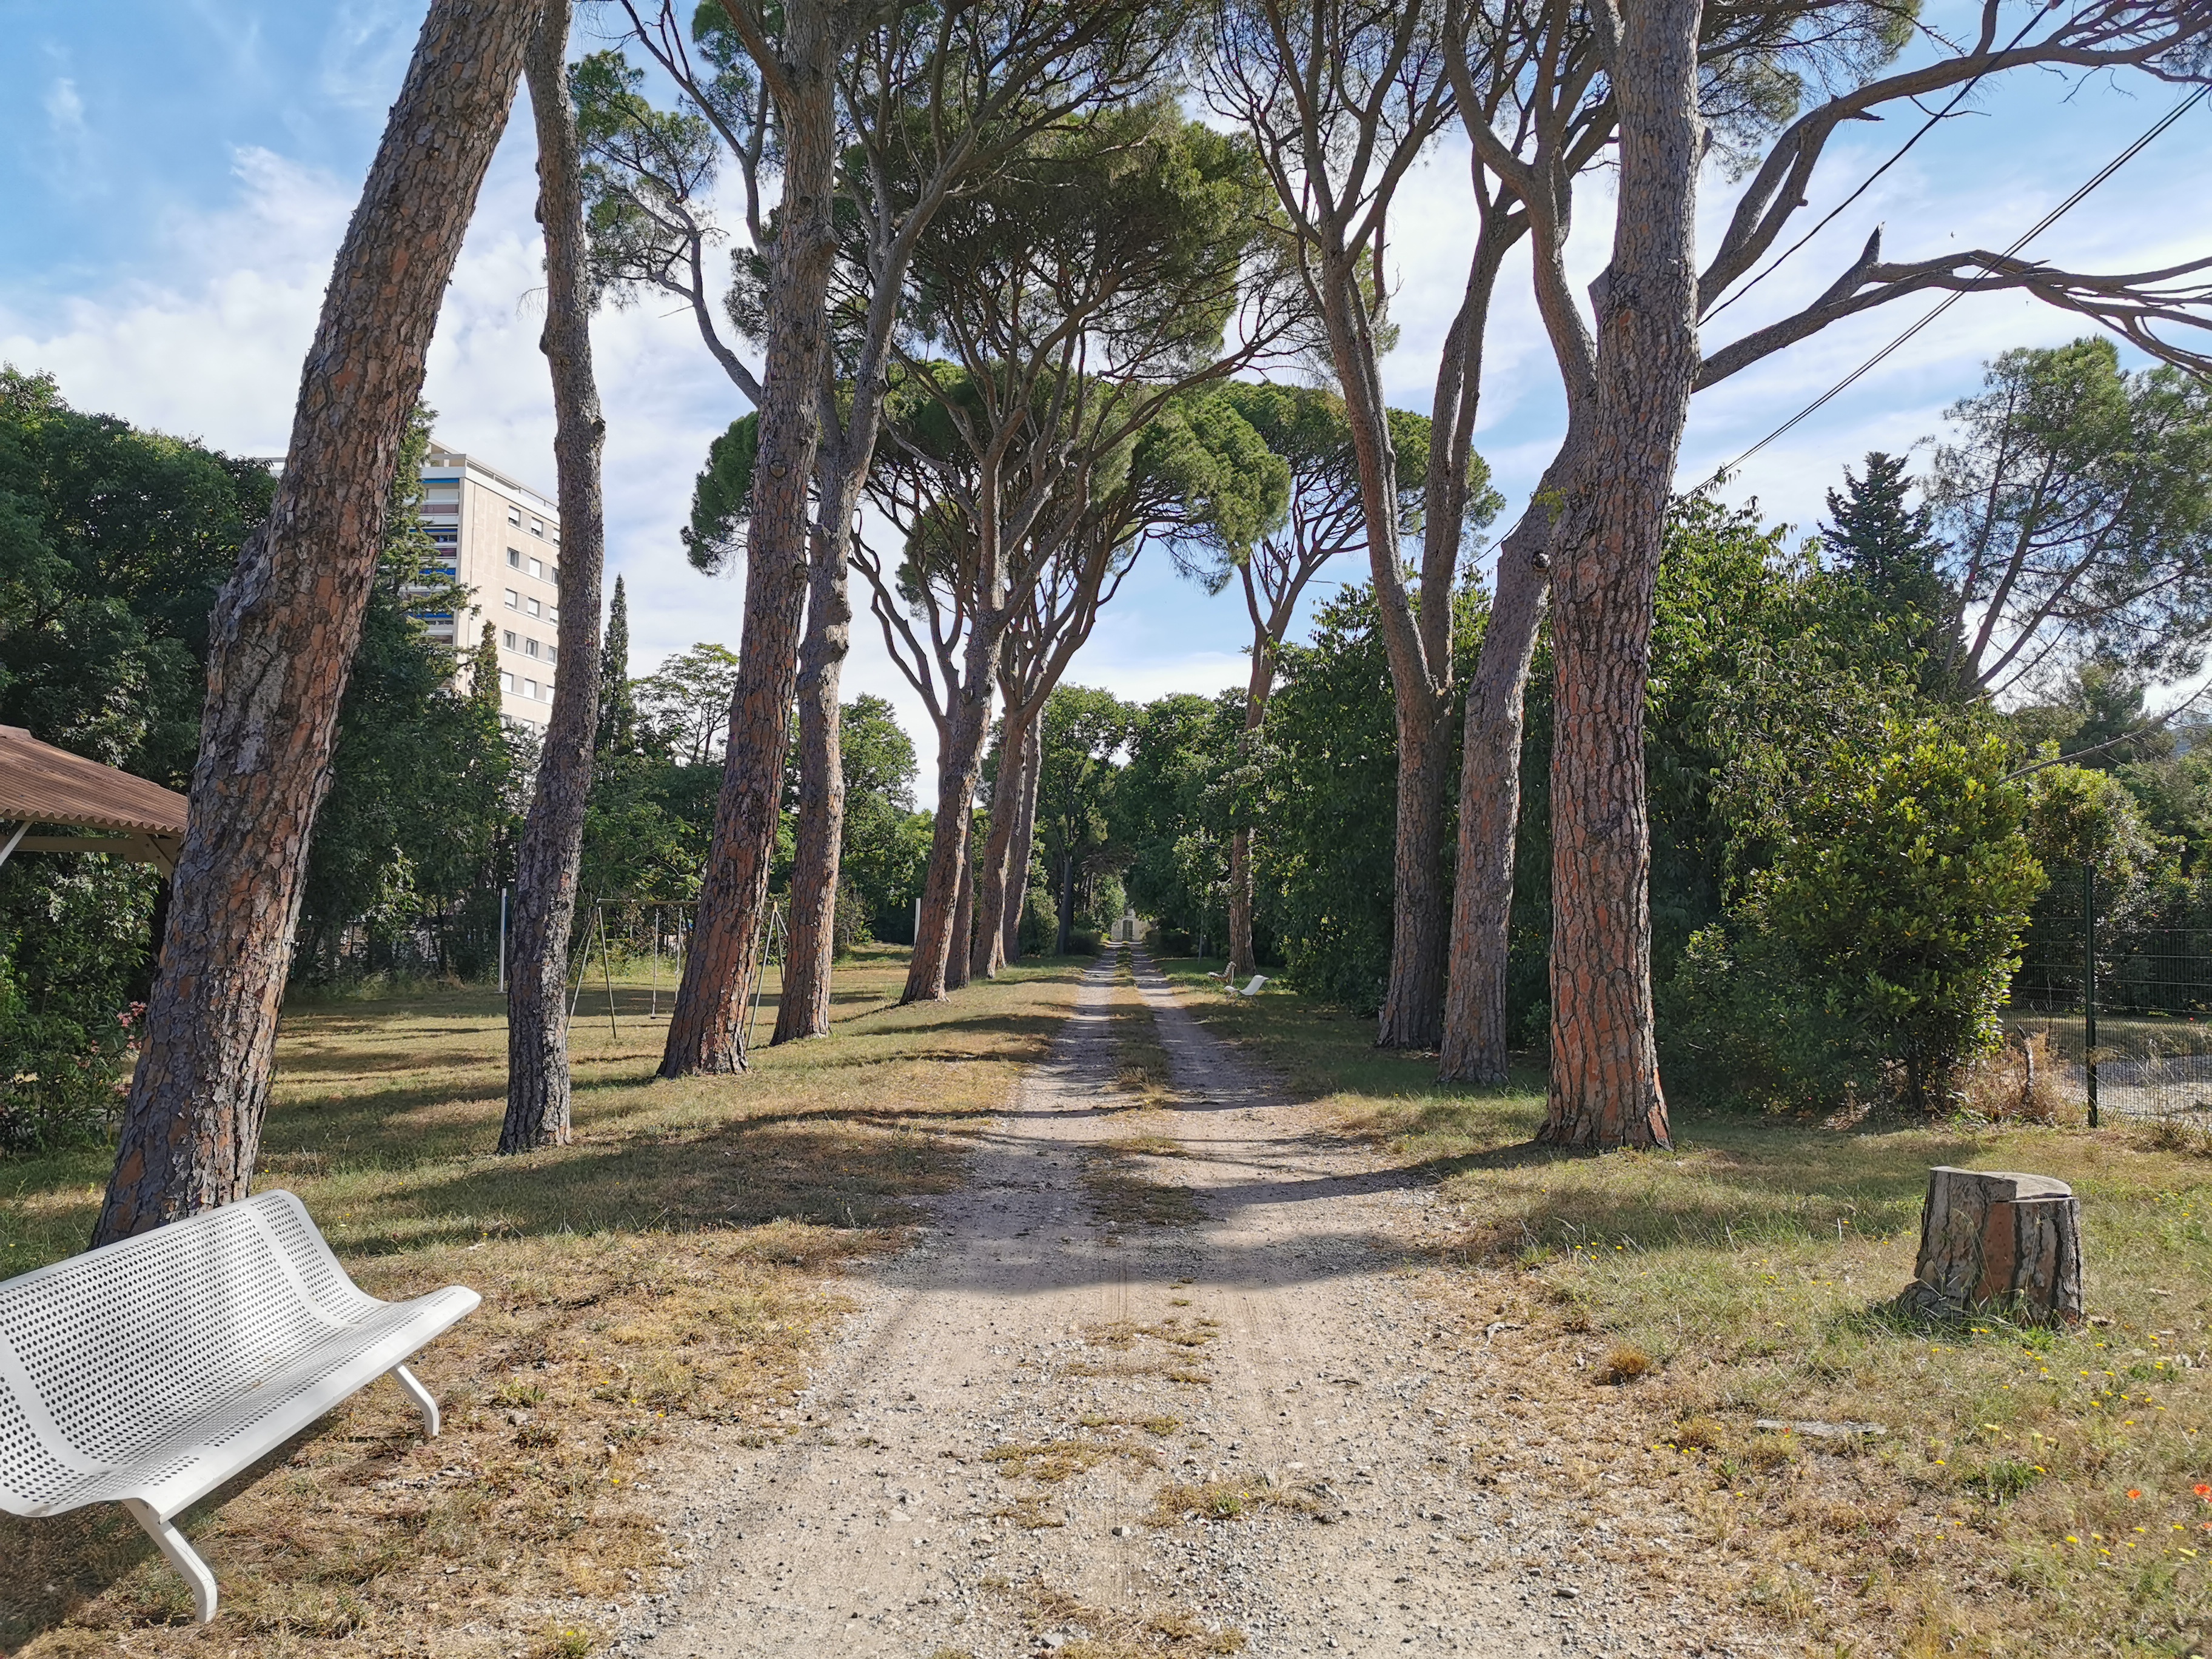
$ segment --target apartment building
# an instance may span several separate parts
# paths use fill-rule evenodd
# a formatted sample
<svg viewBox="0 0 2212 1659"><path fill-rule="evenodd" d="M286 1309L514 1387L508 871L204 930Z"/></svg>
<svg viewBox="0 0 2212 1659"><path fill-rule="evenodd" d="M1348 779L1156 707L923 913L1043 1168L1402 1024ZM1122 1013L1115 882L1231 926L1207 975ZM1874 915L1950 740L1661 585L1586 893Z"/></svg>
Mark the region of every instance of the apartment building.
<svg viewBox="0 0 2212 1659"><path fill-rule="evenodd" d="M475 603L465 617L431 617L425 619L434 636L450 645L463 660L473 655L486 622L498 632L502 714L514 720L541 727L548 722L557 668L559 522L556 505L538 492L466 453L432 450L421 469L425 498L421 510L438 552L438 567L471 588Z"/></svg>

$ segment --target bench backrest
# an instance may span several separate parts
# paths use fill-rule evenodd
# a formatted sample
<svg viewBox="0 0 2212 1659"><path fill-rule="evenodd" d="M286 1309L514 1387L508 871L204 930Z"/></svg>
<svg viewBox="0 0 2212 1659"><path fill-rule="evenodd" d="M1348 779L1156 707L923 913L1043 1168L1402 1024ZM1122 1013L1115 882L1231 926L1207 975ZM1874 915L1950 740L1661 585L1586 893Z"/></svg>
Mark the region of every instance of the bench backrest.
<svg viewBox="0 0 2212 1659"><path fill-rule="evenodd" d="M103 1465L122 1462L156 1443L179 1424L242 1395L316 1340L380 1305L354 1287L294 1194L274 1190L69 1259L0 1284L0 1495L40 1501L59 1455Z"/></svg>

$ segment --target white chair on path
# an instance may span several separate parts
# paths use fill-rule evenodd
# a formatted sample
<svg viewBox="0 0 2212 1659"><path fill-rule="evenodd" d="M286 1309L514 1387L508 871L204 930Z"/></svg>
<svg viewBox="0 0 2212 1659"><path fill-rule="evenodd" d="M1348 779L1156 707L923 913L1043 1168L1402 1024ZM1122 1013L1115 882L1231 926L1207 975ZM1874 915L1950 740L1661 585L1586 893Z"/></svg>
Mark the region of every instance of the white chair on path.
<svg viewBox="0 0 2212 1659"><path fill-rule="evenodd" d="M218 1605L215 1577L171 1519L381 1375L391 1374L421 1410L428 1436L439 1433L438 1405L401 1362L480 1304L477 1291L453 1285L404 1303L382 1303L354 1286L295 1195L272 1190L0 1283L0 1511L46 1517L100 1501L121 1503L191 1585L199 1620L210 1621Z"/></svg>

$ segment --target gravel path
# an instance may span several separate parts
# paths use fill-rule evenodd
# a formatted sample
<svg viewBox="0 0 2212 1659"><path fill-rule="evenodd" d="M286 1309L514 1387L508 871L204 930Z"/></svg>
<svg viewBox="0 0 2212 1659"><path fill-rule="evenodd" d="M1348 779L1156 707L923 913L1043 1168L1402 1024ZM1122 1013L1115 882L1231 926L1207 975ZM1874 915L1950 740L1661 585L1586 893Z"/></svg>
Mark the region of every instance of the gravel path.
<svg viewBox="0 0 2212 1659"><path fill-rule="evenodd" d="M1654 1591L1568 1487L1542 1431L1504 1413L1513 1373L1504 1348L1431 1328L1435 1315L1394 1265L1428 1200L1360 1150L1332 1143L1188 1016L1141 957L1137 979L1174 1066L1175 1103L1139 1112L1113 1085L1115 957L1090 970L1067 1029L984 1142L969 1188L938 1206L923 1245L849 1282L860 1309L819 1368L800 1432L764 1450L731 1446L696 1474L679 1516L684 1573L624 1636L624 1651L701 1659L739 1656L1009 1656L1064 1650L1074 1659L1159 1653L1583 1655L1753 1652L1704 1607ZM1131 1198L1183 1225L1127 1219ZM1148 1156L1106 1149L1139 1133Z"/></svg>

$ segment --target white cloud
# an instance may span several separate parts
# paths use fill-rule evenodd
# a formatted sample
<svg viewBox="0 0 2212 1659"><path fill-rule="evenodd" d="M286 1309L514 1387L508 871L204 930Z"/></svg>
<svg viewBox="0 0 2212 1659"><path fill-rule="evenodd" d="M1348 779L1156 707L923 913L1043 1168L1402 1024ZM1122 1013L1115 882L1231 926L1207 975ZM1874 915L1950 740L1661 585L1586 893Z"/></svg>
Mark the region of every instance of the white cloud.
<svg viewBox="0 0 2212 1659"><path fill-rule="evenodd" d="M55 372L71 402L246 453L280 453L287 441L301 364L360 180L311 169L265 149L237 151L233 198L220 211L164 217L136 267L52 303L0 298L0 360ZM628 579L636 673L699 640L739 643L743 582L691 571L677 538L708 441L745 405L701 347L690 316L649 300L596 319L593 342L606 413L610 570ZM441 440L550 490L551 417L536 297L543 286L526 101L520 100L444 304L426 384ZM2057 164L2050 145L1924 146L1709 331L1716 341L1785 313L1819 290L1876 223L1887 222L1893 257L1917 257L1951 240L2002 246L2087 175L2111 147L2100 128L2093 144ZM1809 529L1842 466L1874 446L1900 450L1938 425L1943 406L1976 385L1980 361L2008 345L2070 337L2082 322L2021 299L1968 301L1815 418L1762 453L1730 492ZM1242 607L1148 575L1110 608L1070 678L1132 698L1242 685L1247 674ZM1394 402L1426 410L1437 349L1460 300L1474 228L1463 143L1454 135L1409 180L1391 225L1401 347L1384 368ZM1851 368L1920 311L1917 303L1863 317L1806 342L1696 399L1683 459L1687 480L1738 453ZM1487 349L1480 442L1516 511L1556 444L1561 410L1555 374L1518 256L1503 273ZM2031 251L2093 267L2147 264L2204 251L2201 216L2160 210L2204 146L2184 128ZM311 83L336 100L373 105L396 87L419 12L398 4L356 0L334 29ZM890 696L929 763L935 747L923 705L889 659L857 581L854 648L844 690ZM1578 288L1596 271L1612 230L1607 179L1581 201L1569 265ZM55 64L45 111L54 138L88 127L76 82ZM1825 199L1834 200L1896 141L1878 133L1832 159ZM1734 195L1717 187L1705 197L1700 234L1711 247ZM2153 112L2130 109L2118 118L2131 137Z"/></svg>
<svg viewBox="0 0 2212 1659"><path fill-rule="evenodd" d="M73 78L64 76L57 79L50 88L44 102L51 129L58 139L74 140L82 136L86 126L84 106Z"/></svg>

